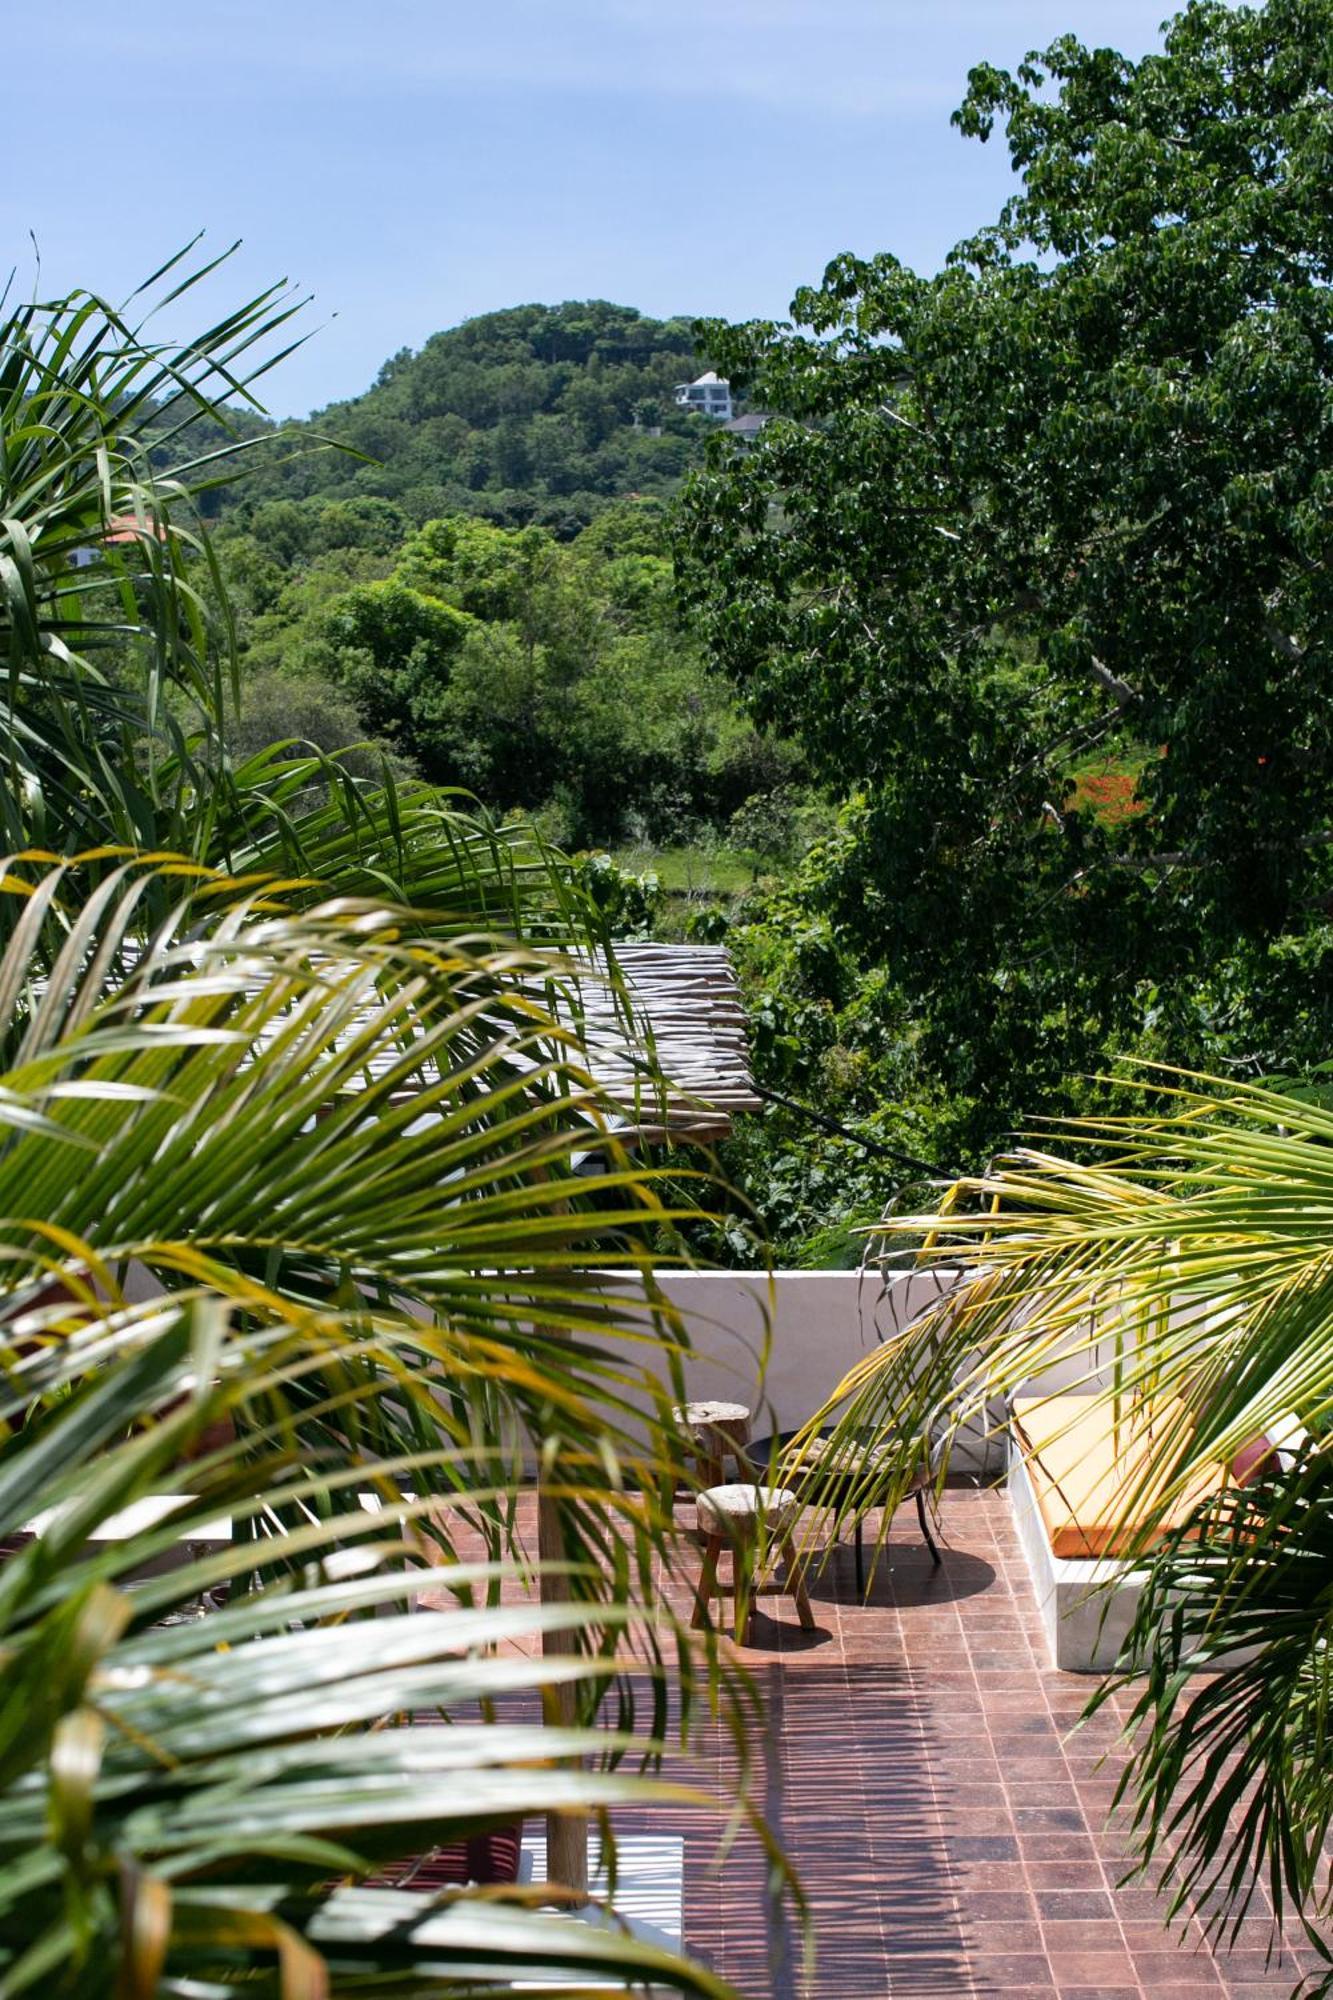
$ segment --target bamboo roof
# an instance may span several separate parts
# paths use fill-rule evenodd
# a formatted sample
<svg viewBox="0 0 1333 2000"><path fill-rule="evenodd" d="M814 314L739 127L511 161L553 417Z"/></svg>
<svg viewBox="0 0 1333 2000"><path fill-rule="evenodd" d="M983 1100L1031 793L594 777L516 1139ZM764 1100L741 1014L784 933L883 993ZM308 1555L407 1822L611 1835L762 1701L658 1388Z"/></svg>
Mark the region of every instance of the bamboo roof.
<svg viewBox="0 0 1333 2000"><path fill-rule="evenodd" d="M751 1077L745 1016L734 969L725 946L619 942L611 968L602 954L576 953L565 956L561 968L531 981L533 988L575 1034L583 1047L589 1077L621 1116L615 1128L621 1139L704 1141L728 1136L735 1116L763 1108ZM388 1047L376 1050L366 1066L371 1077L399 1064L401 1052ZM435 1072L430 1066L401 1096L409 1100ZM131 965L138 963L139 948L131 943L125 954Z"/></svg>
<svg viewBox="0 0 1333 2000"><path fill-rule="evenodd" d="M725 946L624 942L614 946L616 965L625 987L636 1033L627 1034L623 1005L613 984L603 979L579 980L580 1029L593 1077L622 1112L628 1131L640 1137L698 1140L726 1137L736 1115L763 1108L752 1079L745 1015L732 962ZM665 1091L651 1080L650 1062L665 1080Z"/></svg>

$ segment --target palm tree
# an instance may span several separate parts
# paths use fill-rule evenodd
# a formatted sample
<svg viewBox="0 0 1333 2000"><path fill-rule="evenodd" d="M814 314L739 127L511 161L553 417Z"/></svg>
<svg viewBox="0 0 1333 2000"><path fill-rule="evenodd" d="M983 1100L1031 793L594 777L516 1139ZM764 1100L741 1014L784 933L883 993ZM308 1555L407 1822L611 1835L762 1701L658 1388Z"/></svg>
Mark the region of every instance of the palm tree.
<svg viewBox="0 0 1333 2000"><path fill-rule="evenodd" d="M228 672L226 599L189 502L250 446L241 438L159 473L162 452L181 458L197 416L225 428L293 301L272 292L185 345L154 342L141 318L84 295L16 309L0 327L0 623L10 666L0 721L10 859L0 865L0 1469L0 1642L7 1662L0 1711L0 1995L53 1979L79 1994L466 1990L522 1977L581 1984L594 1973L720 1993L708 1974L624 1938L464 1895L431 1912L362 1881L371 1869L522 1809L603 1812L648 1785L663 1746L670 1666L689 1728L697 1686L722 1702L741 1742L750 1698L659 1599L680 1560L671 1514L680 1445L670 1417L684 1335L653 1283L652 1240L672 1221L652 1172L626 1156L575 1032L578 977L616 978L592 907L541 843L424 787L369 783L289 745L232 769L221 747ZM638 1369L603 1342L619 1318L592 1266L635 1274L652 1307ZM514 1498L527 1447L540 1447L545 1536L535 1561ZM496 1719L495 1699L538 1692L557 1730ZM455 1611L406 1615L424 1553ZM558 1603L507 1602L501 1582L554 1579ZM217 1553L177 1560L219 1515L233 1530ZM166 1496L117 1539L98 1533L138 1501ZM555 1643L545 1658L496 1651L526 1630ZM158 275L174 303L205 273ZM182 1621L204 1592L225 1594L225 1608ZM421 1708L453 1726L408 1729Z"/></svg>
<svg viewBox="0 0 1333 2000"><path fill-rule="evenodd" d="M173 509L217 479L245 446L220 397L249 401L256 356L299 305L280 286L255 299L190 343L165 342L153 336L154 314L179 304L214 266L189 266L190 245L118 308L84 292L13 305L0 323L0 633L9 669L0 740L7 775L0 824L12 849L34 841L87 847L115 838L146 846L190 846L185 834L209 785L209 726L221 713L230 663L209 613L210 547ZM154 451L170 453L200 417L221 419L230 440L161 481L154 471ZM202 759L186 742L202 731ZM160 766L168 749L177 755L164 777Z"/></svg>
<svg viewBox="0 0 1333 2000"><path fill-rule="evenodd" d="M1156 1427L1160 1451L1148 1477L1126 1488L1120 1541L1148 1576L1125 1656L1136 1666L1099 1690L1094 1706L1120 1684L1134 1688L1123 1796L1132 1802L1141 1863L1161 1862L1172 1914L1198 1898L1219 1934L1235 1929L1266 1879L1280 1920L1289 1905L1323 1955L1331 1889L1326 1847L1333 1816L1327 1745L1333 1670L1333 1477L1322 1443L1333 1406L1333 1115L1317 1097L1161 1071L1127 1087L1144 1100L1124 1115L1061 1121L1067 1152L1028 1147L949 1189L937 1211L892 1226L919 1244L910 1261L957 1274L935 1307L853 1370L832 1400L844 1448L873 1431L897 1466L890 1490L852 1494L852 1507L895 1501L933 1439L943 1478L950 1447L964 1429L994 1429L997 1405L1056 1359L1112 1410L1144 1398L1180 1417ZM1204 1469L1232 1461L1257 1440L1290 1432L1295 1417L1309 1440L1292 1463L1198 1505L1185 1526L1171 1526L1172 1511Z"/></svg>
<svg viewBox="0 0 1333 2000"><path fill-rule="evenodd" d="M0 642L9 674L0 708L0 839L13 853L32 846L88 856L111 843L146 852L172 852L237 873L270 868L365 893L392 893L436 910L442 924L562 941L602 937L594 905L570 887L570 872L527 826L493 827L464 797L421 785L355 778L341 759L282 743L234 767L225 752L225 709L239 681L229 596L197 508L215 486L236 480L256 452L284 449L284 434L240 422L259 409L253 386L291 349L290 324L304 303L284 286L272 287L184 342L154 333L162 312L183 310L225 257L191 264L191 244L117 306L86 292L14 306L0 321ZM85 879L96 880L98 864L85 857Z"/></svg>
<svg viewBox="0 0 1333 2000"><path fill-rule="evenodd" d="M214 877L214 914L201 925L197 880L144 953L131 940L150 867L126 861L88 902L61 902L78 868L10 864L3 892L25 906L0 962L0 1361L0 1533L12 1550L0 1571L0 1797L0 1992L59 1976L80 1993L218 1990L232 1979L284 1991L417 1991L422 1975L615 1972L712 1993L717 1982L614 1937L475 1906L432 1915L337 1882L517 1810L594 1809L639 1794L661 1746L665 1673L686 1632L652 1596L654 1564L673 1572L674 1439L664 1387L644 1429L631 1419L640 1378L600 1342L617 1317L588 1264L649 1274L644 1235L663 1214L650 1175L621 1156L570 1031L514 973L543 966L533 955L438 946L408 932L407 913L349 899L301 913ZM565 1605L501 1602L504 1565L533 1569L512 1506L522 1439L539 1439L571 1589ZM479 1700L566 1683L578 1697L568 1728L465 1726ZM223 1550L130 1585L219 1514L234 1524ZM578 1637L564 1659L496 1657L499 1642L546 1629ZM145 1496L189 1494L118 1542L97 1532ZM456 1612L406 1615L424 1551ZM230 1602L207 1618L161 1628L163 1618L223 1584ZM669 1377L679 1335L663 1309L654 1336ZM457 1720L451 1730L410 1731L402 1719L424 1708ZM610 1684L620 1695L616 1732L594 1727ZM573 1169L592 1139L608 1162L595 1178ZM645 1724L636 1711L635 1677L656 1691ZM485 1561L459 1548L465 1530L481 1531Z"/></svg>

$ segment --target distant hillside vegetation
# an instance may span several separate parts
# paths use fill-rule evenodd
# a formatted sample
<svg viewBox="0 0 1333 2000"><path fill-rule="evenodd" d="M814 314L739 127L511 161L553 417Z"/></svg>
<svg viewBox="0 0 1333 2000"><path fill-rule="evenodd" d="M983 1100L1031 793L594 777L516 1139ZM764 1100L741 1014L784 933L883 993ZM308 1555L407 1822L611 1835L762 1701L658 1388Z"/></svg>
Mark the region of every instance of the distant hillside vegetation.
<svg viewBox="0 0 1333 2000"><path fill-rule="evenodd" d="M392 502L407 525L467 513L509 526L539 523L567 538L619 497L670 494L701 454L706 424L673 408L670 389L701 370L688 319L653 320L628 307L589 301L518 307L478 317L430 338L417 354L405 349L386 362L368 392L315 413L304 428L353 448L361 458L336 449L282 450L217 499L218 512L249 511L267 500L378 498Z"/></svg>

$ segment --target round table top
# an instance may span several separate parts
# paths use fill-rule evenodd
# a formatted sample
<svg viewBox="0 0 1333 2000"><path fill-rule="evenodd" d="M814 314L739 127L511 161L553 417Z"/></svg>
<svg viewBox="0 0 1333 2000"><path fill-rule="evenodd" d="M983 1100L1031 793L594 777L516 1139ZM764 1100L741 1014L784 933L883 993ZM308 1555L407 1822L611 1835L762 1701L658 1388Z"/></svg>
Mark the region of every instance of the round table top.
<svg viewBox="0 0 1333 2000"><path fill-rule="evenodd" d="M696 1429L711 1426L734 1425L748 1422L751 1412L745 1405L715 1400L702 1400L675 1407L673 1413L675 1420L683 1426Z"/></svg>
<svg viewBox="0 0 1333 2000"><path fill-rule="evenodd" d="M785 1488L763 1486L751 1483L731 1483L708 1489L696 1497L700 1525L724 1528L762 1521L775 1529L784 1526L800 1509L799 1495Z"/></svg>

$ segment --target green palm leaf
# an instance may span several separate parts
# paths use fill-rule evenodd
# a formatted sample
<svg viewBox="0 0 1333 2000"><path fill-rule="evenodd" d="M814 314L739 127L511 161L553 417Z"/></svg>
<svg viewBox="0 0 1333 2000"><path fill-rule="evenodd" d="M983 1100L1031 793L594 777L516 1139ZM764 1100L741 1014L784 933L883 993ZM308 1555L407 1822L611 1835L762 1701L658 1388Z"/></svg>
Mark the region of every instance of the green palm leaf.
<svg viewBox="0 0 1333 2000"><path fill-rule="evenodd" d="M1142 1861L1171 1852L1178 1899L1204 1893L1219 1928L1245 1915L1257 1880L1268 1879L1276 1909L1294 1906L1317 1944L1333 1900L1324 1846L1333 1815L1326 1770L1329 1645L1333 1638L1333 1553L1326 1439L1333 1400L1333 1117L1312 1098L1159 1070L1133 1088L1152 1102L1123 1115L1060 1122L1068 1154L1028 1147L950 1189L937 1212L900 1225L921 1244L909 1263L950 1277L937 1304L849 1373L829 1407L845 1449L868 1432L884 1447L875 1488L829 1498L846 1513L897 1500L933 1445L941 1479L958 1436L1002 1427L1007 1397L1056 1364L1118 1418L1139 1403L1153 1407L1155 1456L1120 1494L1118 1544L1148 1578L1126 1656L1145 1665L1148 1680L1136 1699L1126 1794L1134 1796ZM1299 1465L1197 1507L1183 1528L1172 1514L1204 1469L1228 1463L1259 1438L1290 1435L1294 1422L1316 1441Z"/></svg>
<svg viewBox="0 0 1333 2000"><path fill-rule="evenodd" d="M228 623L206 538L188 516L190 499L255 442L239 436L225 398L255 404L250 385L274 360L273 344L301 305L282 285L260 295L186 343L157 339L151 321L209 276L217 261L190 265L191 244L122 309L84 292L14 306L0 318L0 647L7 664L6 702L0 706L0 753L8 780L0 796L0 824L10 845L90 846L108 836L150 847L181 838L214 785L208 742L226 697ZM201 465L180 450L171 476L159 476L154 463L199 416L220 422L235 440ZM203 756L187 748L186 736L201 732Z"/></svg>
<svg viewBox="0 0 1333 2000"><path fill-rule="evenodd" d="M659 1602L659 1579L680 1565L672 1517L679 1441L670 1418L684 1336L663 1303L639 1334L655 1372L626 1359L617 1309L596 1269L636 1273L654 1298L649 1236L668 1217L650 1173L626 1157L571 1026L548 1005L567 969L531 949L444 942L409 909L350 897L290 910L273 889L121 857L85 902L83 865L16 862L0 872L0 894L17 904L0 970L0 1532L14 1547L0 1569L0 1793L0 1993L24 1991L59 1967L126 1966L136 1923L177 1963L207 1979L374 1980L403 1965L469 1980L536 1966L557 1980L605 1965L708 1992L707 1979L518 1911L492 1938L448 1912L389 1925L374 1901L342 1901L329 1884L514 1810L604 1809L635 1796L662 1749L668 1667L679 1666L686 1728L698 1671L684 1626ZM393 1717L428 1708L452 1716L559 1684L572 1691L565 1734L509 1724L424 1751ZM558 1518L563 1603L500 1603L505 1566L537 1574L512 1498L538 1439L546 1500ZM455 1613L395 1615L426 1549ZM146 1496L187 1493L171 1513L109 1542L97 1530ZM233 1524L226 1545L158 1572L221 1514ZM566 1633L571 1650L539 1660L495 1654L540 1632ZM207 1590L227 1607L187 1626L153 1627ZM746 1689L723 1681L721 1694L743 1733ZM151 895L169 912L146 941L141 918ZM593 1726L614 1687L617 1732ZM221 1418L226 1441L198 1451Z"/></svg>
<svg viewBox="0 0 1333 2000"><path fill-rule="evenodd" d="M1280 1918L1290 1904L1316 1949L1329 1956L1320 1925L1330 1907L1326 1849L1333 1818L1329 1752L1331 1673L1328 1639L1333 1613L1333 1490L1326 1453L1315 1448L1297 1465L1254 1486L1226 1492L1158 1544L1128 1644L1143 1655L1147 1670L1128 1684L1133 1698L1130 1727L1139 1747L1121 1782L1120 1797L1131 1804L1143 1863L1160 1860L1173 1914L1197 1902L1210 1914L1211 1928L1234 1939L1264 1885Z"/></svg>

